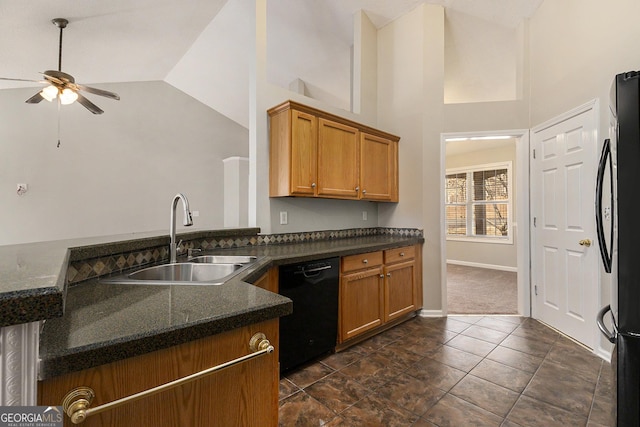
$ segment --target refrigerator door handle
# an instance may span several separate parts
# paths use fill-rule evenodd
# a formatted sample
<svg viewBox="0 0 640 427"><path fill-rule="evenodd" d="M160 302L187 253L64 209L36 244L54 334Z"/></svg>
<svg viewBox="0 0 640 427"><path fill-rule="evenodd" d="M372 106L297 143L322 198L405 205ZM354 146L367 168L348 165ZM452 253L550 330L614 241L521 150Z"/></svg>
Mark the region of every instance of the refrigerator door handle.
<svg viewBox="0 0 640 427"><path fill-rule="evenodd" d="M607 327L604 323L604 316L607 312L611 311L610 305L607 305L600 310L597 316L597 323L598 327L603 334L611 343L615 343L616 336L615 329L615 322L614 325L614 332L610 332Z"/></svg>
<svg viewBox="0 0 640 427"><path fill-rule="evenodd" d="M605 270L607 273L611 273L612 258L607 248L605 237L602 215L602 203L604 176L607 164L607 160L610 159L611 152L610 147L610 139L605 139L601 156L599 162L597 174L596 189L596 198L595 202L596 212L596 224L599 247ZM611 208L612 212L615 212L613 205L613 189L612 187L611 200ZM613 223L611 226L611 244L613 244ZM613 178L613 172L611 167L610 170L610 178ZM613 183L611 180L611 186L613 187Z"/></svg>

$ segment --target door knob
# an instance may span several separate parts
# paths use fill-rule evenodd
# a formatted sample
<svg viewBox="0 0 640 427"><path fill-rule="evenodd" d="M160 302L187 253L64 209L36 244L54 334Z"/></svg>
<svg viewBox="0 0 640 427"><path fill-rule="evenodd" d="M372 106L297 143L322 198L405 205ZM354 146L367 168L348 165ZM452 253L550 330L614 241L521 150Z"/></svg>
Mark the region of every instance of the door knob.
<svg viewBox="0 0 640 427"><path fill-rule="evenodd" d="M591 241L590 239L583 239L579 241L579 245L583 246L590 247L592 242Z"/></svg>

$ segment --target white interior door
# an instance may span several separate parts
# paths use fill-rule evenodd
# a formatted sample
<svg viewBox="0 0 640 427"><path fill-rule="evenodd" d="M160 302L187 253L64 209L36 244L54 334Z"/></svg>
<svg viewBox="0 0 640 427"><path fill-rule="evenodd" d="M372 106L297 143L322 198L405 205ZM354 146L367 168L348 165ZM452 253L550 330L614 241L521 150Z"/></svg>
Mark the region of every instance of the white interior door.
<svg viewBox="0 0 640 427"><path fill-rule="evenodd" d="M597 311L599 262L595 228L594 200L597 165L597 104L593 102L532 130L531 186L532 234L532 315L593 349L597 332L595 321Z"/></svg>

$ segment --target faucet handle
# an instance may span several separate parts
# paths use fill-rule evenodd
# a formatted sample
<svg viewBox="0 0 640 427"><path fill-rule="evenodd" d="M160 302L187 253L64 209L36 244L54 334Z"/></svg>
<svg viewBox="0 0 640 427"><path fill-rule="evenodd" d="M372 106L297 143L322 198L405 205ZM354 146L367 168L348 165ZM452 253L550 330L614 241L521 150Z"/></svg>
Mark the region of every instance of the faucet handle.
<svg viewBox="0 0 640 427"><path fill-rule="evenodd" d="M187 258L190 259L194 258L194 254L202 252L202 249L198 248L190 248L188 249L187 250Z"/></svg>
<svg viewBox="0 0 640 427"><path fill-rule="evenodd" d="M176 245L176 252L177 254L181 254L183 252L183 248L182 250L181 245L183 240L181 239Z"/></svg>

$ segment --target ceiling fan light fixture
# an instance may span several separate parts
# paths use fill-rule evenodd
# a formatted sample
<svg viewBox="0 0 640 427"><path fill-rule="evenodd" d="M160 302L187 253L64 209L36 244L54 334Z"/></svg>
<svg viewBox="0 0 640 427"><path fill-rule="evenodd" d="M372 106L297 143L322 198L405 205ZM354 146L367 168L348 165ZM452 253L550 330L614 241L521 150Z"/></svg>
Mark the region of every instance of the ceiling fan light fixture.
<svg viewBox="0 0 640 427"><path fill-rule="evenodd" d="M78 96L76 92L71 89L67 88L66 88L61 91L60 96L60 100L61 104L66 105L71 104L77 100Z"/></svg>
<svg viewBox="0 0 640 427"><path fill-rule="evenodd" d="M50 102L57 97L59 92L58 88L52 85L45 87L40 93L40 95L46 100Z"/></svg>

